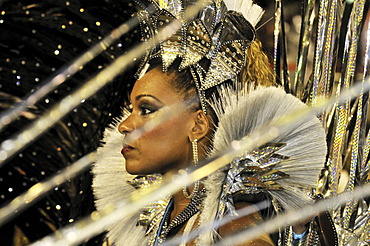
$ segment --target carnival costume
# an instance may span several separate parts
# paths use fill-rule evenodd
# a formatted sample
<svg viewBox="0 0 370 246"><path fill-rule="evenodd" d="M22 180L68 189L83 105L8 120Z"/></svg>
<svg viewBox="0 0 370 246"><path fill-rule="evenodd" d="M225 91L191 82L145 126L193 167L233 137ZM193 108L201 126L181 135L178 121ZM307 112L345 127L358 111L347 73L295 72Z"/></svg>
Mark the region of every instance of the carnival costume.
<svg viewBox="0 0 370 246"><path fill-rule="evenodd" d="M151 58L159 58L163 63L163 71L179 60L182 69L189 69L192 73L203 109L212 106L220 121L213 138L215 148L209 151L209 158L219 153L234 139L243 138L265 121L269 125L271 118L287 115L296 109L307 108L295 98L276 88L258 88L246 94L223 85L226 78L229 84L238 84L245 52L254 39L254 26L261 12L259 7L244 1L224 2L215 0L203 5L203 10L190 21L183 19L184 8L197 1L153 0L45 0L14 1L0 1L0 107L1 112L0 177L0 242L9 245L27 245L67 226L75 226L54 234L77 240L83 245L102 245L103 234L88 241L82 235L92 236L90 223L78 222L82 217L89 215L103 232L102 224L108 219L102 213L99 221L94 210L90 171L82 172L76 179L66 175L47 196L47 189L39 190L39 183L56 174L66 174L62 170L97 148L107 124L120 113L126 90L132 82L130 71L90 98L83 97L80 106L75 108L46 133L23 150L19 150L13 158L6 157L11 137L47 113L49 108L81 86L88 78L106 67L139 42L136 29L124 35L115 44L106 45L105 37L110 34L118 38L115 27L137 21L131 16L138 11L135 1L142 11L135 15L140 18L143 41L148 40L163 26L175 19L182 26L181 31L145 54L136 76L144 75ZM368 109L369 93L365 88L370 69L370 44L369 5L367 0L342 1L338 0L298 1L260 0L271 11L265 23L258 24L260 37L273 59L276 81L285 90L309 105L319 105L322 97L334 99L319 116L327 141L327 158L323 160L325 146L322 130L314 117L306 122L297 122L291 132L282 132L278 137L254 150L235 157L229 165L202 180L204 188L193 196L185 215L159 226L159 222L169 214L166 209L171 207L170 196L153 202L140 211L107 228L107 238L116 245L149 245L155 240L170 241L169 230L186 223L184 235L190 235L190 231L231 215L236 218L234 203L240 201L251 203L267 202L274 212L298 207L313 200L305 194L310 193L320 167L324 168L316 187L316 194L321 194L331 202L328 219L320 224L321 218L314 218L304 235L294 235L291 227L280 228L277 244L328 245L353 246L370 245L370 199L363 194L360 199L349 199L344 206L338 206L333 200L342 192L347 194L370 182L370 142ZM120 150L123 136L117 132L116 126L121 119L117 119L115 125L105 131L105 146L99 149L99 159L93 168L96 205L99 211L108 204L121 201L138 188L142 189L161 179L160 175L134 177L126 172ZM23 111L15 121L3 127L3 113L39 89L49 77L60 78L60 69L97 43L104 52L84 66L66 81ZM221 240L214 225L210 231L196 235L194 242L199 245ZM346 89L363 84L363 88L356 98L343 99L342 94ZM37 192L33 194L33 202L20 199L23 193L37 187ZM27 210L8 210L13 200L22 203L23 208L30 206ZM211 100L207 95L209 91L219 91L221 99ZM328 238L321 238L321 228L329 230ZM119 217L119 212L110 210L110 219ZM291 81L288 71L292 72L293 66L295 79ZM317 159L304 159L312 153ZM267 223L271 214L264 214L264 219ZM343 181L347 170L348 182ZM273 40L273 48L267 42ZM284 9L289 10L284 18ZM334 219L337 235L333 228Z"/></svg>
<svg viewBox="0 0 370 246"><path fill-rule="evenodd" d="M213 148L209 153L210 158L225 150L235 140L240 140L246 137L261 126L267 127L283 117L305 108L304 103L278 88L258 88L247 93L243 90L235 91L222 83L231 80L234 84L241 83L238 76L245 64L245 51L255 39L254 28L263 11L250 1L224 1L208 1L197 17L189 23L181 23L182 28L167 40L161 42L159 46L147 51L137 74L143 76L152 58L161 58L163 73L180 57L179 71L189 69L193 75L202 108L205 113L210 105L220 121L214 135ZM243 197L251 202L249 196L261 194L273 205L275 211L295 209L313 201L309 196L317 181L324 164L326 155L325 133L318 119L313 116L308 119L298 122L270 142L252 151L236 157L228 166L216 172L202 181L205 188L192 198L186 212L187 218L175 218L175 222L170 223L164 219L169 215L170 197L151 203L139 213L128 217L108 228L108 238L117 245L155 245L163 243L170 229L186 223L184 234L188 234L198 220L197 226L202 226L228 215L236 215L234 204L236 195ZM114 129L107 129L104 146L98 150L99 156L93 170L95 176L93 186L98 210L125 197L137 188L144 188L161 179L158 175L135 178L126 173L119 149L123 141L123 136ZM147 41L152 36L164 25L172 21L182 21L183 9L190 3L186 1L148 1L156 6L157 12L150 17L145 11L141 12L143 41ZM197 245L206 245L221 239L215 227L211 232L199 234L195 240ZM308 245L319 245L319 235L311 227L305 236ZM292 240L292 229L280 233L278 241L280 245L290 244ZM221 98L206 101L206 91L211 88L216 88ZM235 11L244 8L243 14ZM246 16L254 16L248 22Z"/></svg>

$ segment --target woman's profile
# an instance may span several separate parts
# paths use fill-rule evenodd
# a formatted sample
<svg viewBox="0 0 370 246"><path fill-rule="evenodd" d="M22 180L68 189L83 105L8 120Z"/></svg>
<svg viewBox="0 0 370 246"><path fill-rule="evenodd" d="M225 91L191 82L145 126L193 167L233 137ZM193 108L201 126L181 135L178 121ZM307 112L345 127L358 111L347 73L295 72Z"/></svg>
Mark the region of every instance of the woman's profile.
<svg viewBox="0 0 370 246"><path fill-rule="evenodd" d="M111 202L117 201L136 189L150 186L151 182L160 182L161 176L180 172L221 152L233 141L242 139L261 126L275 121L280 117L306 107L297 99L273 86L273 77L266 57L262 51L260 42L255 39L255 26L262 13L261 9L250 1L208 1L196 17L188 23L182 21L184 10L193 1L151 1L158 11L148 19L143 13L141 27L144 42L172 20L181 21L182 29L148 52L141 64L130 95L127 109L115 128L106 130L105 144L99 151L99 158L93 169L94 177L93 186L98 210ZM108 228L108 239L116 245L160 245L170 238L187 235L192 230L228 215L237 215L237 210L263 202L267 204L265 209L238 218L209 232L198 235L183 245L203 245L217 242L230 235L262 222L282 210L298 208L313 201L308 194L314 186L324 162L326 153L325 134L317 118L313 117L302 122L297 122L293 128L281 133L270 142L252 151L236 157L232 163L208 177L170 196L166 196L160 201L155 201L135 214ZM309 224L284 228L276 234L265 234L254 239L243 242L239 245L270 245L295 243L320 239ZM185 103L186 109L178 113L174 112L173 117L131 142L127 142L127 137L146 123L163 115L166 108ZM145 3L138 1L140 6L145 9Z"/></svg>

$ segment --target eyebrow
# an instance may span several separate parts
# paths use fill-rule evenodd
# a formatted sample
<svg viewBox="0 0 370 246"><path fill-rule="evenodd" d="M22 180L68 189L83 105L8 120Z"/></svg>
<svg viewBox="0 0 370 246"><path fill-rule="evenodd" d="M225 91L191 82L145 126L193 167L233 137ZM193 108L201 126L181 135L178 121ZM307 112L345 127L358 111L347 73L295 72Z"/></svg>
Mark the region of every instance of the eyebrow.
<svg viewBox="0 0 370 246"><path fill-rule="evenodd" d="M160 103L163 104L158 98L152 95L148 94L142 94L135 97L136 102L137 101L144 97L150 97L154 99Z"/></svg>

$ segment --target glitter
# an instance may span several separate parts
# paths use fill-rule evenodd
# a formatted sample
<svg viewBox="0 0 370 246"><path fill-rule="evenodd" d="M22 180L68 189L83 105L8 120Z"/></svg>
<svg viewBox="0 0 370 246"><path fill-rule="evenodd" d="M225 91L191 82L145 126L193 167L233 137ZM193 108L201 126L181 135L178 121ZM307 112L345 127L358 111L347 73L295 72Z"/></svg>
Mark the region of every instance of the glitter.
<svg viewBox="0 0 370 246"><path fill-rule="evenodd" d="M5 160L7 157L7 152L5 151L0 151L0 160Z"/></svg>
<svg viewBox="0 0 370 246"><path fill-rule="evenodd" d="M59 147L58 146L57 151L61 151L62 149L63 148Z"/></svg>
<svg viewBox="0 0 370 246"><path fill-rule="evenodd" d="M88 124L85 122L81 125L84 127L87 127Z"/></svg>
<svg viewBox="0 0 370 246"><path fill-rule="evenodd" d="M64 29L66 28L66 25L62 25L61 28Z"/></svg>
<svg viewBox="0 0 370 246"><path fill-rule="evenodd" d="M66 1L66 6L70 6L70 2Z"/></svg>
<svg viewBox="0 0 370 246"><path fill-rule="evenodd" d="M61 206L60 205L56 205L56 209L59 210L61 209Z"/></svg>
<svg viewBox="0 0 370 246"><path fill-rule="evenodd" d="M0 24L3 24L4 22L5 21L1 19L0 22Z"/></svg>
<svg viewBox="0 0 370 246"><path fill-rule="evenodd" d="M59 50L55 50L54 53L55 55L59 55L60 51Z"/></svg>
<svg viewBox="0 0 370 246"><path fill-rule="evenodd" d="M11 188L8 188L8 191L11 192L13 191L13 188L9 187Z"/></svg>
<svg viewBox="0 0 370 246"><path fill-rule="evenodd" d="M85 11L83 8L80 8L80 11L81 13Z"/></svg>
<svg viewBox="0 0 370 246"><path fill-rule="evenodd" d="M49 103L51 101L49 99L45 99L45 103Z"/></svg>
<svg viewBox="0 0 370 246"><path fill-rule="evenodd" d="M100 26L101 24L98 20L96 23L96 26Z"/></svg>
<svg viewBox="0 0 370 246"><path fill-rule="evenodd" d="M45 175L45 172L43 171L41 171L41 175Z"/></svg>
<svg viewBox="0 0 370 246"><path fill-rule="evenodd" d="M83 29L84 32L88 32L88 28L86 27L84 28Z"/></svg>
<svg viewBox="0 0 370 246"><path fill-rule="evenodd" d="M21 79L21 76L17 75L16 77L17 79Z"/></svg>
<svg viewBox="0 0 370 246"><path fill-rule="evenodd" d="M14 146L14 141L12 140L5 140L2 145L2 147L5 148L3 149L8 151L11 150Z"/></svg>
<svg viewBox="0 0 370 246"><path fill-rule="evenodd" d="M5 11L1 11L1 15L5 15L6 12Z"/></svg>
<svg viewBox="0 0 370 246"><path fill-rule="evenodd" d="M69 219L69 223L73 223L74 221L74 219Z"/></svg>
<svg viewBox="0 0 370 246"><path fill-rule="evenodd" d="M35 82L39 82L39 78L35 78Z"/></svg>
<svg viewBox="0 0 370 246"><path fill-rule="evenodd" d="M96 211L91 214L91 219L94 221L100 219L100 213Z"/></svg>

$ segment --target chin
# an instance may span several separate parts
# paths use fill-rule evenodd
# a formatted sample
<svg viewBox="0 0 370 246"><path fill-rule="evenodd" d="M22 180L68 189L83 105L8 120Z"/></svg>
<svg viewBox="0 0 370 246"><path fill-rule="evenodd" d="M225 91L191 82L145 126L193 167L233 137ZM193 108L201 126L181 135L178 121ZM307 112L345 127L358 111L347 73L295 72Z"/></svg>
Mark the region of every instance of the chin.
<svg viewBox="0 0 370 246"><path fill-rule="evenodd" d="M126 159L126 164L125 168L128 173L132 175L144 175L159 174L163 174L171 170L172 170L173 164L173 163L170 164L166 163L164 163L168 165L164 165L161 163L156 162L152 160L148 160L144 161L137 159Z"/></svg>
<svg viewBox="0 0 370 246"><path fill-rule="evenodd" d="M139 164L134 163L126 162L126 170L129 174L134 175L146 175L153 174L156 172L152 172L149 169L139 165Z"/></svg>
<svg viewBox="0 0 370 246"><path fill-rule="evenodd" d="M141 169L129 167L130 166L126 166L126 169L127 173L128 173L132 175L144 175L143 171Z"/></svg>

